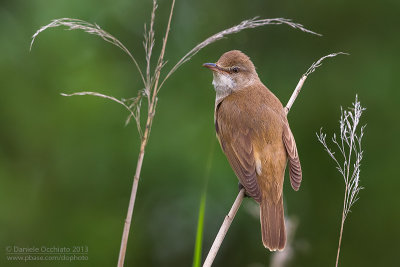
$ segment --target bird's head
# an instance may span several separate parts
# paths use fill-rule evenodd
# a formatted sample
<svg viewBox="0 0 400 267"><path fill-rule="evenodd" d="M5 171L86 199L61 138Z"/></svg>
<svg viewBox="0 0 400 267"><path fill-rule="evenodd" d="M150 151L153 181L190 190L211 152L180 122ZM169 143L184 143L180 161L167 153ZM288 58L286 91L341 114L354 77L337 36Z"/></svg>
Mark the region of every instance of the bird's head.
<svg viewBox="0 0 400 267"><path fill-rule="evenodd" d="M245 54L238 50L233 50L223 54L216 63L206 63L202 65L208 68L213 71L213 84L217 93L217 97L225 97L233 92L245 87L250 86L255 82L259 81L254 65L250 59Z"/></svg>

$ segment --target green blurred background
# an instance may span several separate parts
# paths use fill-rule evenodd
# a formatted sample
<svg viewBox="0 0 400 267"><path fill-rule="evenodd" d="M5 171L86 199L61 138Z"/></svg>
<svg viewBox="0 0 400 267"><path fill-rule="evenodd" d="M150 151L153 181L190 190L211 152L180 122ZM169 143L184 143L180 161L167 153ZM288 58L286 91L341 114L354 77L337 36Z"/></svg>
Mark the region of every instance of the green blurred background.
<svg viewBox="0 0 400 267"><path fill-rule="evenodd" d="M204 232L203 259L237 193L237 180L216 141L213 123L214 93L211 73L201 67L202 63L216 61L223 52L238 48L252 58L264 83L286 104L300 77L317 58L332 52L344 51L352 54L327 60L306 82L289 115L289 120L297 142L303 169L303 182L300 192L294 192L287 181L284 188L286 215L297 220L298 224L293 244L293 258L288 266L333 266L336 254L344 185L332 162L314 135L322 126L329 135L338 130L340 106L349 107L357 94L367 110L361 121L367 125L364 141L365 154L361 175L363 190L345 225L340 266L397 266L400 232L400 212L398 159L400 127L398 121L400 39L398 18L400 2L395 0L373 1L211 1L177 0L166 54L167 70L195 45L214 33L255 16L266 18L281 17L290 18L323 35L319 37L303 33L284 25L250 29L208 46L171 77L160 92L156 116L144 161L127 252L126 266L190 266L192 262L198 212L201 194L208 178ZM59 28L46 31L39 36L31 53L29 47L32 33L55 18L70 17L97 23L118 38L131 50L142 67L145 62L142 44L144 23L148 22L152 4L150 0L83 1L67 0L45 1L2 0L0 6L0 82L0 236L0 266L115 266L137 158L139 139L134 123L124 128L126 112L121 106L102 99L88 96L68 98L60 96L61 92L88 90L126 98L135 96L142 87L139 75L127 56L117 48L94 36L78 31L69 32ZM261 244L259 220L253 213L252 199L245 199L215 261L214 266L269 266L271 255ZM11 262L6 260L6 246L28 247L86 245L89 249L89 260L82 262ZM160 0L156 20L156 55L160 50L160 45L165 29L171 1ZM208 175L205 168L211 156L212 164Z"/></svg>

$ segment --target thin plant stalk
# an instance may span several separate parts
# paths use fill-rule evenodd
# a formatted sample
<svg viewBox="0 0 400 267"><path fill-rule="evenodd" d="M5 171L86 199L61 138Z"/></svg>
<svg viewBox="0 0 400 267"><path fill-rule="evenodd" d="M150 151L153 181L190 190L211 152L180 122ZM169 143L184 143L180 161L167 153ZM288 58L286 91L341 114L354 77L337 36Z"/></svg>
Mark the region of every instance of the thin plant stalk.
<svg viewBox="0 0 400 267"><path fill-rule="evenodd" d="M243 187L239 192L229 212L226 216L219 230L217 235L207 256L203 265L203 267L210 267L212 264L224 239L235 216L243 200L245 194L245 190Z"/></svg>
<svg viewBox="0 0 400 267"><path fill-rule="evenodd" d="M343 163L335 156L335 152L329 148L326 142L326 134L323 133L321 128L319 135L317 134L318 141L323 145L325 150L334 161L337 169L344 179L345 185L345 189L342 212L336 261L335 267L337 267L339 263L344 224L348 214L352 206L358 199L358 192L364 188L359 185L361 161L363 157L362 142L362 138L364 134L365 125L361 127L359 132L357 132L359 122L364 109L358 100L358 96L357 95L353 106L347 110L341 109L340 128L340 140L338 141L335 133L333 136L332 141L337 147L343 159Z"/></svg>
<svg viewBox="0 0 400 267"><path fill-rule="evenodd" d="M342 214L340 232L339 237L337 254L335 267L338 267L339 261L340 251L342 240L344 225L344 224L346 217L346 212L345 214L347 199L348 193L347 195L348 190L348 186L346 182L345 184L345 192L344 197ZM353 149L352 150L353 144L353 139L350 140L349 153L349 157L347 158L351 159L351 156ZM350 164L348 164L347 167L347 177L349 177L350 169Z"/></svg>
<svg viewBox="0 0 400 267"><path fill-rule="evenodd" d="M339 263L339 259L341 246L343 233L345 218L345 204L347 200L346 197L348 189L346 185L345 191L345 195L344 198L342 214L341 221L340 231L339 236L338 247L337 251L336 262L335 267L337 267Z"/></svg>
<svg viewBox="0 0 400 267"><path fill-rule="evenodd" d="M154 83L152 96L150 104L148 111L148 115L144 133L142 140L135 174L128 209L127 215L125 221L120 250L118 262L118 267L122 267L124 263L126 251L130 228L132 217L136 196L141 171L142 167L145 150L147 144L155 113L156 104L157 100L157 88L160 76L161 68L162 68L164 55L170 29L171 22L175 3L175 0L173 0L170 13L166 31L165 36L163 42L162 49L159 58L155 76L155 83ZM147 63L150 64L150 59ZM156 10L153 8L153 12ZM153 15L151 19L154 19Z"/></svg>
<svg viewBox="0 0 400 267"><path fill-rule="evenodd" d="M343 208L342 213L340 230L339 237L337 253L335 267L338 267L339 261L340 252L342 240L344 225L344 224L346 217L345 211L346 209L347 197L348 187L346 182L345 186L345 190L343 204ZM352 149L351 149L353 146L353 140L351 140L351 143L349 151L349 158L351 158ZM349 175L349 171L350 165L348 165L347 168L347 176Z"/></svg>
<svg viewBox="0 0 400 267"><path fill-rule="evenodd" d="M202 267L210 267L212 264L228 230L241 204L245 194L244 189L241 189L238 194L232 206L230 211L226 217L214 241L205 261ZM322 61L326 58L330 57L334 57L340 54L348 54L341 52L333 53L325 56L321 58L317 61L313 63L307 71L307 72L303 74L298 83L292 94L292 95L284 109L285 109L286 114L289 112L294 102L299 94L304 83L308 76L315 71L315 69L322 65Z"/></svg>

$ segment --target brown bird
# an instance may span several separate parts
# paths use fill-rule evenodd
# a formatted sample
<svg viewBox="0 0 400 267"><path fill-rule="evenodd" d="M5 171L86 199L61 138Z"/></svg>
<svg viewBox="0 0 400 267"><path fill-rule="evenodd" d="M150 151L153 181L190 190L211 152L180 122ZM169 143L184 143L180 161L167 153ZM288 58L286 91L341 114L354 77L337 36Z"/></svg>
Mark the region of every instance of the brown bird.
<svg viewBox="0 0 400 267"><path fill-rule="evenodd" d="M217 137L224 152L241 185L245 188L247 194L260 204L260 218L263 245L271 251L284 250L286 239L283 204L283 183L286 166L289 159L289 171L292 188L297 191L299 189L302 178L301 166L294 138L289 126L284 108L279 100L260 80L253 64L249 57L237 50L224 53L216 63L207 63L203 65L213 71L213 82L216 92L215 115L215 125Z"/></svg>

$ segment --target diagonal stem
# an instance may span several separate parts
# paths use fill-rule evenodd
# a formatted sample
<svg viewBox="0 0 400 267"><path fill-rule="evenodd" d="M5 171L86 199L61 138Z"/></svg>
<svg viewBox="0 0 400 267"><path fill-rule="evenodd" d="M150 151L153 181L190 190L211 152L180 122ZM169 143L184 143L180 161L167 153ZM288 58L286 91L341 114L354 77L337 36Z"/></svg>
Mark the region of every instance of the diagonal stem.
<svg viewBox="0 0 400 267"><path fill-rule="evenodd" d="M203 265L203 267L210 267L212 264L220 247L225 236L243 200L245 194L245 190L243 187L239 192L233 204L220 229L213 243L209 253Z"/></svg>
<svg viewBox="0 0 400 267"><path fill-rule="evenodd" d="M145 133L141 143L140 153L138 158L136 170L133 183L127 216L125 220L124 228L119 255L118 263L117 267L123 267L124 263L129 233L135 201L137 189L144 157L145 151L145 147L147 142L148 134L148 127L146 127Z"/></svg>
<svg viewBox="0 0 400 267"><path fill-rule="evenodd" d="M160 55L158 64L159 66L155 74L155 81L154 86L152 92L151 100L150 104L148 108L148 113L145 130L143 137L141 141L141 145L137 163L137 165L133 183L127 214L125 221L118 262L118 267L123 267L125 258L126 251L130 228L132 217L136 196L139 181L145 152L146 145L147 145L155 113L155 110L157 102L157 95L158 91L157 88L160 76L160 73L163 62L163 59L168 38L168 34L170 30L170 26L172 18L174 8L175 0L173 0L170 13L169 20L167 26L165 37L164 37L162 49ZM148 80L148 84L152 83Z"/></svg>
<svg viewBox="0 0 400 267"><path fill-rule="evenodd" d="M346 186L344 199L343 208L341 221L341 225L339 239L338 248L337 252L336 263L335 267L338 267L339 258L341 245L342 238L344 225L345 219L345 210L347 198L347 194L348 188L346 184Z"/></svg>

